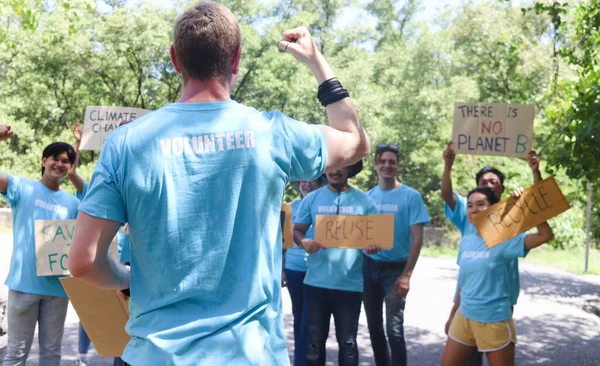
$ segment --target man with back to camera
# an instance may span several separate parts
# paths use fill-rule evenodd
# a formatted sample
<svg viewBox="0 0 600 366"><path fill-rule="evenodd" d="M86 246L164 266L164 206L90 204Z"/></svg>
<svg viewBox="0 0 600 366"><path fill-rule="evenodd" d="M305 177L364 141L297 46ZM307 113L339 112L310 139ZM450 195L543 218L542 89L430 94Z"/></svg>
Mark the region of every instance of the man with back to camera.
<svg viewBox="0 0 600 366"><path fill-rule="evenodd" d="M369 142L347 92L337 80L305 27L285 31L279 47L309 67L319 85L318 98L326 108L330 126L313 126L293 120L278 111L260 112L232 101L230 95L238 76L242 49L240 30L235 16L223 5L201 0L180 15L174 27L174 42L170 50L173 66L183 76L182 98L118 129L109 136L93 175L88 193L81 205L69 263L71 274L99 287L118 290L131 287L130 319L125 330L132 336L122 358L132 365L289 365L282 320L280 279L282 260L280 213L285 185L291 180L315 180L326 170L338 169L360 159L369 152ZM131 243L131 270L107 257L108 246L121 224L129 224Z"/></svg>
<svg viewBox="0 0 600 366"><path fill-rule="evenodd" d="M399 151L398 146L381 144L376 147L374 166L378 176L378 185L366 193L373 199L380 213L394 215L394 245L392 250L383 250L374 254L365 253L363 268L364 288L364 305L376 366L407 365L407 353L403 327L406 296L410 288L410 279L417 262L423 242L423 227L430 222L427 211L420 193L414 189L399 182L396 176L398 171ZM382 307L385 303L386 328L384 332Z"/></svg>

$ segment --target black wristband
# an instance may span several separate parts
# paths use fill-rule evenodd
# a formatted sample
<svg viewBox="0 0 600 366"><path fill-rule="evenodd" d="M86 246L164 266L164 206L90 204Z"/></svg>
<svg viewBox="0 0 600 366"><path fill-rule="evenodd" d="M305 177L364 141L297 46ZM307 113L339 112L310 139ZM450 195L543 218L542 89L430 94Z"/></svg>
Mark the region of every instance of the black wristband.
<svg viewBox="0 0 600 366"><path fill-rule="evenodd" d="M327 80L320 85L318 89L317 97L322 105L325 107L330 104L334 103L349 96L349 94L347 90L343 88L343 87L337 78L334 77Z"/></svg>

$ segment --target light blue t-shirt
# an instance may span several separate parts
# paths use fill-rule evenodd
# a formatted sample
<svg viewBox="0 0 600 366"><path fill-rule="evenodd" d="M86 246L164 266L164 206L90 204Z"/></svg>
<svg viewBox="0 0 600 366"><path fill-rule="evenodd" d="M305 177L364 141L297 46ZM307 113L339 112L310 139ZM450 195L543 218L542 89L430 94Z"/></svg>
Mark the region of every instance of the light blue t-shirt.
<svg viewBox="0 0 600 366"><path fill-rule="evenodd" d="M116 130L107 139L92 178L89 191L79 209L93 216L129 224L131 256L131 283L130 318L125 329L131 337L122 357L127 363L137 365L288 365L289 361L283 329L280 279L282 264L280 213L285 186L291 180L315 180L326 168L327 152L325 137L321 129L289 118L278 111L263 113L231 101L208 103L178 103L170 104Z"/></svg>
<svg viewBox="0 0 600 366"><path fill-rule="evenodd" d="M510 318L512 305L508 283L511 281L508 264L514 260L525 255L525 249L524 242L526 234L524 233L492 248L487 247L483 239L476 234L469 234L462 237L458 262L460 267L458 279L461 299L459 309L466 318L480 322L489 323L503 321Z"/></svg>
<svg viewBox="0 0 600 366"><path fill-rule="evenodd" d="M377 261L392 262L398 262L407 261L411 247L412 239L410 228L413 225L420 224L427 225L429 222L428 214L420 193L411 187L404 185L391 190L382 190L379 185L366 193L375 203L379 212L383 214L394 214L394 238L393 249L389 250L383 250L375 254L365 254Z"/></svg>
<svg viewBox="0 0 600 366"><path fill-rule="evenodd" d="M120 228L116 235L117 242L119 254L119 261L122 263L127 263L131 261L130 254L130 240L129 235L122 232Z"/></svg>
<svg viewBox="0 0 600 366"><path fill-rule="evenodd" d="M445 215L457 228L461 233L462 238L463 236L476 233L476 229L467 219L467 198L456 193L454 193L456 199L456 203L454 211L451 210L448 204L444 204ZM518 259L516 258L508 264L509 268L509 279L508 283L510 294L511 304L516 306L520 291L520 280L518 263ZM524 256L528 254L527 250Z"/></svg>
<svg viewBox="0 0 600 366"><path fill-rule="evenodd" d="M77 218L79 200L74 196L62 190L54 191L45 186L41 181L8 175L8 181L7 192L2 194L11 205L13 221L13 248L9 273L4 285L13 290L31 294L61 297L67 297L58 276L37 276L36 265L35 234L35 220L69 220Z"/></svg>
<svg viewBox="0 0 600 366"><path fill-rule="evenodd" d="M294 248L287 249L285 255L285 268L290 270L302 272L306 272L307 267L306 263L308 255L304 249L300 248L294 243ZM299 208L301 200L296 200L291 203L292 207L292 222L294 222L295 215ZM311 225L306 234L306 238L310 239L314 239L314 227Z"/></svg>
<svg viewBox="0 0 600 366"><path fill-rule="evenodd" d="M307 272L303 283L311 286L329 289L359 292L363 292L362 259L362 251L357 249L346 249L328 248L309 255L307 262ZM303 199L295 219L296 223L315 226L317 215L362 215L377 214L377 209L371 198L359 190L352 187L348 190L340 193L335 193L325 186L310 193Z"/></svg>

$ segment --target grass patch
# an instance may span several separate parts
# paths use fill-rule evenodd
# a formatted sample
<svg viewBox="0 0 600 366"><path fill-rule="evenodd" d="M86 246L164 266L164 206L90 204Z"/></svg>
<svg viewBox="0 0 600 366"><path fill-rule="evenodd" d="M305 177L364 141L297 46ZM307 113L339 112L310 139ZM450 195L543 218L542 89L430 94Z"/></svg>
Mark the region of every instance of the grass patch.
<svg viewBox="0 0 600 366"><path fill-rule="evenodd" d="M520 260L524 262L546 267L567 271L579 275L584 274L585 262L585 249L581 248L566 250L558 250L547 247L543 247L531 251L526 258ZM431 257L438 257L457 258L458 248L453 246L423 246L421 253L422 256ZM588 270L587 274L600 275L600 250L591 249L588 264Z"/></svg>
<svg viewBox="0 0 600 366"><path fill-rule="evenodd" d="M423 246L421 252L420 256L433 257L456 258L458 253L458 247L452 246L435 246L432 245L428 246Z"/></svg>
<svg viewBox="0 0 600 366"><path fill-rule="evenodd" d="M568 250L559 250L548 248L540 248L531 251L525 260L526 262L567 271L579 275L584 274L585 264L585 248L580 248ZM600 275L600 251L590 249L588 264L588 274Z"/></svg>

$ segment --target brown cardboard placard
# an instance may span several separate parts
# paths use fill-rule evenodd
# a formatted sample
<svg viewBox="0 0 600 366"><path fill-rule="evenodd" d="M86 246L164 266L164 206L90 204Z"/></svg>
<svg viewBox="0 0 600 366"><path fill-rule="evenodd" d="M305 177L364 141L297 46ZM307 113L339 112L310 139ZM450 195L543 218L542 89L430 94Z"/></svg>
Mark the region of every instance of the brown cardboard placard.
<svg viewBox="0 0 600 366"><path fill-rule="evenodd" d="M129 318L128 304L118 297L115 290L104 290L89 284L79 278L67 277L60 280L84 328L99 356L106 357L120 357L131 337L125 331L125 326Z"/></svg>
<svg viewBox="0 0 600 366"><path fill-rule="evenodd" d="M70 274L68 270L68 255L75 228L75 224L76 220L35 220L36 271L38 276L49 276L66 275Z"/></svg>
<svg viewBox="0 0 600 366"><path fill-rule="evenodd" d="M527 158L533 142L533 125L535 110L533 105L525 105L490 103L476 103L454 103L453 132L453 146L456 153L465 154L503 156Z"/></svg>
<svg viewBox="0 0 600 366"><path fill-rule="evenodd" d="M490 207L486 210L473 215L474 224L488 247L491 248L508 240L551 218L571 208L553 177L549 177L527 188L518 200L512 197L504 200Z"/></svg>
<svg viewBox="0 0 600 366"><path fill-rule="evenodd" d="M71 243L74 233L76 220L35 220L35 230L36 262L36 271L38 276L46 276L69 275L68 266L68 256L70 249ZM110 255L118 262L119 258L117 241L114 237L109 250Z"/></svg>
<svg viewBox="0 0 600 366"><path fill-rule="evenodd" d="M315 232L316 241L327 247L343 248L366 249L369 244L373 244L377 245L383 249L393 249L394 227L394 214L378 214L376 215L316 215Z"/></svg>
<svg viewBox="0 0 600 366"><path fill-rule="evenodd" d="M291 203L284 202L281 209L281 219L282 231L283 249L289 249L293 248L293 235L292 212L292 207Z"/></svg>
<svg viewBox="0 0 600 366"><path fill-rule="evenodd" d="M88 106L86 108L80 150L101 150L107 138L115 129L119 127L120 123L134 120L141 117L146 114L152 111L138 108L124 107L100 106Z"/></svg>

